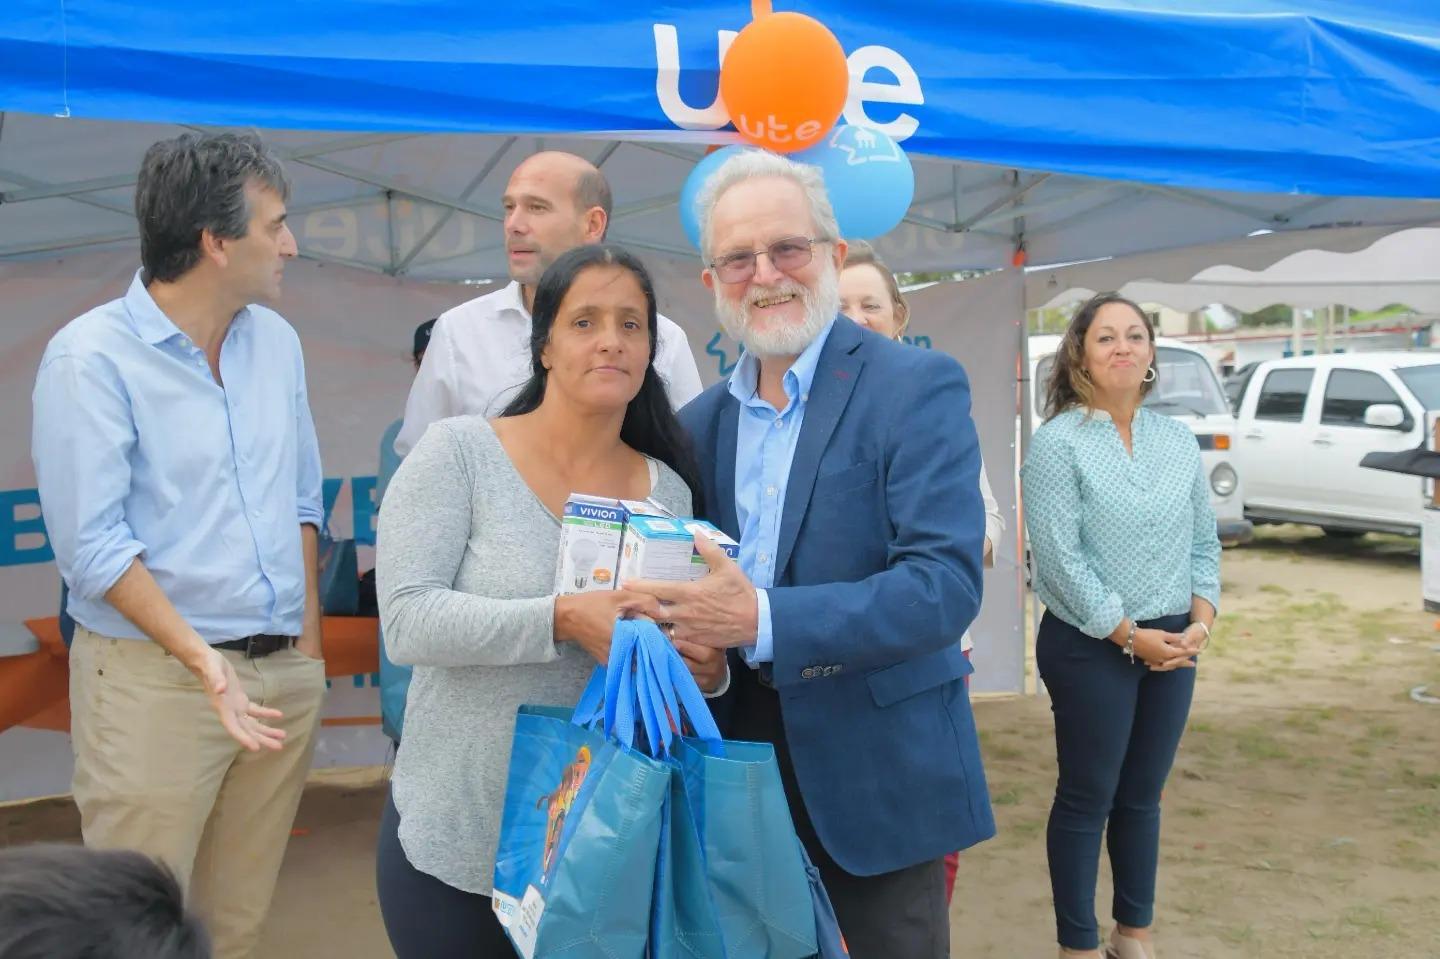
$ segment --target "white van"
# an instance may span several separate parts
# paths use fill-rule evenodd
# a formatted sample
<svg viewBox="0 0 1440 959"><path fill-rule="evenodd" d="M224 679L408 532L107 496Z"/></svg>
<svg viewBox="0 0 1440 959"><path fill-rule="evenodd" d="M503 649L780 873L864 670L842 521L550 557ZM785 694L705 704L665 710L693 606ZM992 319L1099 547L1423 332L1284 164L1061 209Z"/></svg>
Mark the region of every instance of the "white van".
<svg viewBox="0 0 1440 959"><path fill-rule="evenodd" d="M1223 545L1245 543L1253 537L1253 525L1244 515L1244 492L1233 454L1237 423L1216 372L1205 354L1182 341L1160 337L1156 339L1158 378L1156 386L1145 398L1145 406L1184 422L1196 436L1211 493L1211 500L1217 519L1217 533ZM1045 388L1053 363L1053 357L1062 337L1058 335L1037 335L1029 337L1031 431L1044 421Z"/></svg>
<svg viewBox="0 0 1440 959"><path fill-rule="evenodd" d="M1318 525L1329 535L1344 537L1372 531L1419 535L1423 519L1423 487L1420 478L1361 467L1360 460L1371 451L1399 451L1421 445L1428 411L1440 409L1440 351L1385 351L1292 358L1262 362L1249 378L1238 407L1237 452L1246 474L1245 514L1255 522L1291 522Z"/></svg>

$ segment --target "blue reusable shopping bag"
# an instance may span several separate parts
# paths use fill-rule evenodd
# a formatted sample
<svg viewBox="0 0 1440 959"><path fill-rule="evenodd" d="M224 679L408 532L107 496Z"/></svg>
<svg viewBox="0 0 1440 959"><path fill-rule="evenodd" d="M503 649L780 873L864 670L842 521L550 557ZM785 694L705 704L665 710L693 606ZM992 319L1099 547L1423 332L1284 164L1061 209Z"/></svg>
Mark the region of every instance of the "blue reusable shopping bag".
<svg viewBox="0 0 1440 959"><path fill-rule="evenodd" d="M801 845L801 852L809 881L815 917L817 945L817 959L848 959L848 949L840 929L833 907L818 871Z"/></svg>
<svg viewBox="0 0 1440 959"><path fill-rule="evenodd" d="M651 895L664 808L671 777L670 767L626 745L634 739L634 694L610 696L603 711L596 708L607 677L634 676L634 644L617 632L608 669L599 671L576 710L523 706L517 715L494 878L492 906L519 954L526 959L605 957L609 959L642 959L650 931Z"/></svg>
<svg viewBox="0 0 1440 959"><path fill-rule="evenodd" d="M359 578L355 543L353 539L334 539L329 532L328 521L319 533L317 547L318 577L318 591L322 611L325 615L346 616L357 616L359 604Z"/></svg>
<svg viewBox="0 0 1440 959"><path fill-rule="evenodd" d="M770 744L722 741L703 697L680 656L653 623L629 624L637 633L641 666L649 667L638 686L641 723L653 753L666 757L673 773L657 866L651 938L652 959L805 959L818 953L815 903L803 851L795 832Z"/></svg>

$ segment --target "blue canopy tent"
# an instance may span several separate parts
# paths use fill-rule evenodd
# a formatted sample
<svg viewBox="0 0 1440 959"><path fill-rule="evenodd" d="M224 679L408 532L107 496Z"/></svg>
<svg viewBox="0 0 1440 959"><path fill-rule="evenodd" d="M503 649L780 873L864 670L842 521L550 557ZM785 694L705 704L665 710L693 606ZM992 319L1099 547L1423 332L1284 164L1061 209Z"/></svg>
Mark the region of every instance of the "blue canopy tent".
<svg viewBox="0 0 1440 959"><path fill-rule="evenodd" d="M309 205L349 204L379 232L395 233L394 197L429 208L446 222L422 247L349 257L357 265L429 278L491 276L500 268L496 249L460 249L464 221L494 216L496 185L534 143L513 134L594 140L569 146L605 162L622 200L616 235L652 252L688 255L673 202L701 143L725 139L716 91L720 51L751 16L744 0L600 7L571 0L484 6L456 0L261 0L220 6L160 0L12 0L0 28L0 111L0 258L73 248L123 235L127 188L144 142L184 124L318 131L277 137L311 176L298 193ZM1022 242L1032 264L1074 260L1316 225L1417 223L1435 219L1440 208L1421 199L1440 194L1440 19L1429 0L1388 0L1384 12L1361 0L925 0L896 11L856 0L780 3L829 24L849 56L853 79L846 120L886 126L917 160L917 195L906 224L882 245L894 261L913 269L1005 266ZM152 124L58 123L42 116ZM302 253L334 256L301 235Z"/></svg>
<svg viewBox="0 0 1440 959"><path fill-rule="evenodd" d="M132 184L145 146L190 127L256 126L282 152L295 183L290 218L312 279L333 263L408 280L463 281L504 276L498 195L514 165L538 147L571 149L601 164L617 195L610 238L648 254L667 313L692 319L691 339L707 380L723 374L734 349L718 340L675 207L682 183L707 144L729 139L715 87L727 40L751 20L746 0L600 5L563 0L508 5L436 0L250 0L225 6L173 0L10 0L0 24L0 268L41 291L64 271L133 270ZM882 126L903 142L916 167L916 195L904 223L878 244L898 270L1008 267L1021 246L1032 264L1053 264L1242 238L1261 231L1305 231L1317 246L1354 241L1339 225L1386 231L1439 219L1440 147L1440 17L1427 0L1387 0L1384 13L1359 0L924 0L895 8L858 0L780 0L777 8L811 13L835 31L852 69L845 121ZM934 319L934 346L965 355L980 397L982 441L1002 507L1015 523L1013 477L998 464L1013 459L1015 370L1023 370L1023 292L1012 272L978 284L943 284L916 296L917 329ZM335 384L337 437L357 422L388 422L403 393L374 387L392 329L372 323L374 343L358 341L362 317L321 312L302 319L316 344L330 325L353 335L331 353L334 371L360 356L372 364L363 385ZM987 584L987 613L1018 636L1001 654L981 650L981 688L1016 688L1023 662L1016 538L997 550L1006 592ZM9 304L0 313L0 340L13 324L15 368L44 343L44 323ZM0 396L23 409L29 384L0 382ZM356 475L373 467L328 453L327 466ZM47 597L47 588L16 577L15 593ZM394 326L415 320L399 310L383 319Z"/></svg>

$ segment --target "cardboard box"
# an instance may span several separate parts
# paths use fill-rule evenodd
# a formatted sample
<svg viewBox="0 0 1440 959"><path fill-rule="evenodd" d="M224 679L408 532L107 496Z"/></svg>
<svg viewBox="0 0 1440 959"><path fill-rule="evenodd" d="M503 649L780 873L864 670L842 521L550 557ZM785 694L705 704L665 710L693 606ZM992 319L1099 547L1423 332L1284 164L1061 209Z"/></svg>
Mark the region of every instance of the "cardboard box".
<svg viewBox="0 0 1440 959"><path fill-rule="evenodd" d="M673 581L693 581L708 573L708 566L695 548L694 538L697 533L704 534L719 545L733 559L738 559L739 547L735 541L705 520L633 515L626 522L619 565L619 580L646 579Z"/></svg>
<svg viewBox="0 0 1440 959"><path fill-rule="evenodd" d="M637 515L669 516L663 506L650 500L642 501L618 500L573 492L567 500L561 522L561 534L554 589L559 595L616 589L618 558L627 521Z"/></svg>

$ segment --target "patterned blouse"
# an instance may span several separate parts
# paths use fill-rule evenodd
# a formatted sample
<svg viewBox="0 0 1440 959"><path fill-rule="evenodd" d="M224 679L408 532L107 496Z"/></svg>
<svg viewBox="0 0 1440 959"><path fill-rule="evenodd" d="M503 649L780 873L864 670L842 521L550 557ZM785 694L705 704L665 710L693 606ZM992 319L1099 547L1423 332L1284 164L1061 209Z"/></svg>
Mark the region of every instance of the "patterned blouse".
<svg viewBox="0 0 1440 959"><path fill-rule="evenodd" d="M1219 545L1216 523L1196 439L1183 423L1141 407L1132 422L1132 455L1127 453L1109 413L1075 408L1060 414L1037 429L1021 472L1024 507L1034 563L1034 589L1055 616L1098 639L1110 635L1126 616L1136 621L1189 612L1192 596L1200 596L1219 609Z"/></svg>

